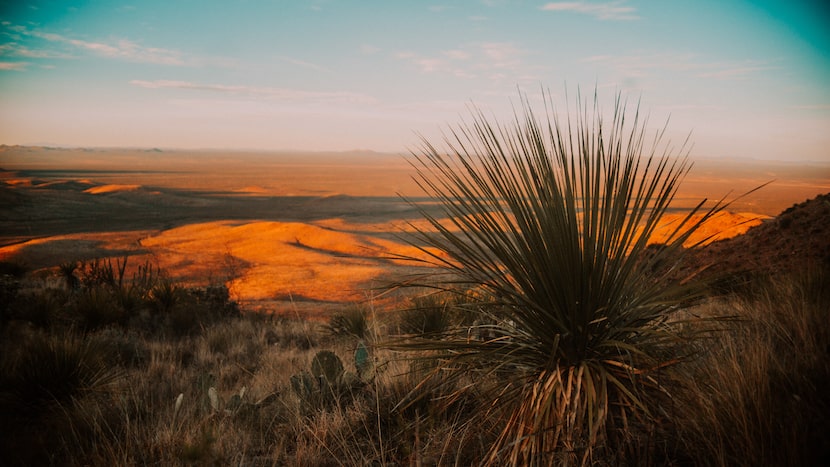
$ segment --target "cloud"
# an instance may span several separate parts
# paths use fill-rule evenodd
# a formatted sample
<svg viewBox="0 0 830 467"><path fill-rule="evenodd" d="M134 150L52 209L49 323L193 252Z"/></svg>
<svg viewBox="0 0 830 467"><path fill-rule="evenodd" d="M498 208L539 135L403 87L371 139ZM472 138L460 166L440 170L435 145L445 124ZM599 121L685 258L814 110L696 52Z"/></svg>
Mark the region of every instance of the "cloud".
<svg viewBox="0 0 830 467"><path fill-rule="evenodd" d="M470 58L470 54L464 50L456 49L451 50L446 50L441 53L448 58L455 60L466 60Z"/></svg>
<svg viewBox="0 0 830 467"><path fill-rule="evenodd" d="M38 59L55 58L73 58L73 55L47 50L34 50L14 42L4 44L0 44L0 56L13 56Z"/></svg>
<svg viewBox="0 0 830 467"><path fill-rule="evenodd" d="M526 53L510 43L500 42L486 42L478 45L482 53L490 60L492 65L498 68L502 68L518 64L519 58Z"/></svg>
<svg viewBox="0 0 830 467"><path fill-rule="evenodd" d="M284 56L280 56L279 59L284 61L301 67L310 69L321 72L328 73L332 71L327 68L317 64L301 60L291 57Z"/></svg>
<svg viewBox="0 0 830 467"><path fill-rule="evenodd" d="M188 57L179 51L162 48L144 46L136 42L125 39L106 42L84 40L59 34L30 29L25 26L3 22L7 35L17 40L21 40L25 37L40 39L49 43L67 46L71 50L80 51L107 58L138 62L177 66L192 66L213 65L226 66L230 63L227 59L215 58L204 58ZM78 58L67 51L56 52L45 49L32 49L15 43L17 55L35 58Z"/></svg>
<svg viewBox="0 0 830 467"><path fill-rule="evenodd" d="M577 2L551 2L542 6L541 10L547 11L568 12L588 15L600 20L637 20L636 9L630 6L625 6L623 1L616 1L601 3L592 3L579 1Z"/></svg>
<svg viewBox="0 0 830 467"><path fill-rule="evenodd" d="M366 55L373 55L383 50L381 48L370 44L364 44L360 46L360 53Z"/></svg>
<svg viewBox="0 0 830 467"><path fill-rule="evenodd" d="M147 89L176 89L212 92L224 94L240 95L261 98L283 101L300 101L333 104L355 104L370 105L376 103L376 99L368 95L341 91L327 92L298 90L294 89L237 85L209 84L203 84L186 81L170 80L132 80L128 84Z"/></svg>
<svg viewBox="0 0 830 467"><path fill-rule="evenodd" d="M114 43L94 42L71 38L59 34L31 31L27 34L51 42L68 44L76 48L104 57L123 59L131 61L171 65L186 65L181 52L160 48L144 47L132 41L126 40L120 40Z"/></svg>
<svg viewBox="0 0 830 467"><path fill-rule="evenodd" d="M504 70L509 69L512 75L526 74L526 67L521 58L528 53L512 43L506 42L476 42L441 51L435 55L421 55L409 51L396 53L394 57L408 62L415 66L423 73L441 73L463 78L474 78L482 76L488 77L492 80L500 80L504 78Z"/></svg>
<svg viewBox="0 0 830 467"><path fill-rule="evenodd" d="M25 71L26 67L28 66L28 62L0 62L0 71Z"/></svg>

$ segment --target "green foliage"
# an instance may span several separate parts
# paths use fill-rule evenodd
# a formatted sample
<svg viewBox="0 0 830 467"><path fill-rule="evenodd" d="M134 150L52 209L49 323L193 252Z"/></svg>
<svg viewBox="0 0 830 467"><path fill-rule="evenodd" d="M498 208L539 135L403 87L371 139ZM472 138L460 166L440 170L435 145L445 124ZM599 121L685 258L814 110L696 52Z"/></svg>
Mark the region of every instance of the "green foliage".
<svg viewBox="0 0 830 467"><path fill-rule="evenodd" d="M426 351L441 362L436 371L486 381L489 376L504 382L490 393L492 416L504 417L504 431L488 457L490 463L541 464L564 462L589 463L597 449L621 443L619 428L652 420L652 404L662 392L658 372L681 357L669 313L697 298L702 290L691 283L669 282L664 273L671 270L685 252L683 245L700 224L725 207L721 202L706 210L702 201L675 229L663 248L648 250L648 239L671 204L678 186L690 167L685 156L674 158L660 131L647 146L646 122L617 98L610 123L603 118L595 95L592 107L578 96L575 111L562 122L551 106L545 120L538 119L525 99L523 111L509 127L490 123L480 111L473 114L473 123L451 130L444 151L427 142L413 158L421 188L439 204L440 212L420 210L432 229L418 229L412 243L445 272L411 285L449 291L472 288L483 291L482 299L458 306L478 313L477 332L466 326L403 343L397 348Z"/></svg>

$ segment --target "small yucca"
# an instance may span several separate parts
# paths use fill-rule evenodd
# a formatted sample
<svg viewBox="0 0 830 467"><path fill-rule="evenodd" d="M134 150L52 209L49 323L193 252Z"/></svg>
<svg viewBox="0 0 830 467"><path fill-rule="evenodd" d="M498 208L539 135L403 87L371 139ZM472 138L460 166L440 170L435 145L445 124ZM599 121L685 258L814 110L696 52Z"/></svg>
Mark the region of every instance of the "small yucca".
<svg viewBox="0 0 830 467"><path fill-rule="evenodd" d="M647 142L646 123L617 96L611 121L603 120L595 93L592 106L578 96L575 109L561 121L549 106L543 119L538 119L525 98L511 126L491 123L479 110L473 110L472 123L451 129L442 151L425 140L419 152L412 154L420 187L439 204L440 213L424 208L421 212L433 228L416 230L413 243L444 271L416 284L450 291L479 290L487 300L457 305L479 315L478 325L401 343L397 348L428 351L443 361L435 374L456 374L458 387L475 388L489 398L490 416L504 416L504 428L485 462L533 465L566 462L588 463L598 446L613 447L634 420L650 420L650 395L662 390L654 375L679 357L670 347L679 341L669 321L671 312L696 297L701 288L666 280L684 253L683 245L701 224L726 206L722 200L705 209L703 201L673 230L664 248L647 248L648 240L672 202L681 180L690 168L685 143L676 158L670 147L662 142L663 130ZM496 382L484 390L487 379Z"/></svg>

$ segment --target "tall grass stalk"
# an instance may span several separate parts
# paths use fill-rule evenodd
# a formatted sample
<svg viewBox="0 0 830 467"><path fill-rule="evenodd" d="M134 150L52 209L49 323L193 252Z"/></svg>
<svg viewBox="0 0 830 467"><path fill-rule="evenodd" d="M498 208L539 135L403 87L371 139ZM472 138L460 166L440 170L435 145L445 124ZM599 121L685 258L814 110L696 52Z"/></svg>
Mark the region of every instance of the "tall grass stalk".
<svg viewBox="0 0 830 467"><path fill-rule="evenodd" d="M406 284L452 291L481 290L487 300L457 305L479 316L476 332L470 326L396 343L398 349L427 351L441 360L435 375L456 374L459 393L474 386L460 382L474 373L477 391L488 386L489 416L504 416L503 429L485 462L535 465L565 462L587 464L602 446L614 452L635 423L653 421L653 395L662 392L657 373L682 357L671 347L680 342L670 320L671 312L695 299L702 289L691 283L667 280L686 250L682 247L701 224L727 206L723 199L708 207L704 199L673 229L663 249L647 248L650 236L671 205L680 183L691 167L685 142L677 155L663 139L665 128L648 137L646 119L617 95L610 121L603 118L596 92L591 103L578 94L575 107L561 120L547 94L544 117L538 119L525 96L510 126L491 122L479 109L472 110L472 122L451 129L444 139L446 149L439 149L426 140L412 158L420 188L440 205L440 213L424 208L420 211L432 228L414 228L413 243L443 272Z"/></svg>
<svg viewBox="0 0 830 467"><path fill-rule="evenodd" d="M702 309L700 313L733 315L737 320L717 335L717 339L702 346L702 357L686 364L682 374L683 390L677 402L682 408L678 425L694 464L704 466L764 465L769 466L805 465L826 465L830 460L830 443L826 435L830 426L830 399L827 388L830 383L830 325L827 320L830 309L830 270L819 269L789 276L779 275L757 281L747 296L731 298L724 302Z"/></svg>

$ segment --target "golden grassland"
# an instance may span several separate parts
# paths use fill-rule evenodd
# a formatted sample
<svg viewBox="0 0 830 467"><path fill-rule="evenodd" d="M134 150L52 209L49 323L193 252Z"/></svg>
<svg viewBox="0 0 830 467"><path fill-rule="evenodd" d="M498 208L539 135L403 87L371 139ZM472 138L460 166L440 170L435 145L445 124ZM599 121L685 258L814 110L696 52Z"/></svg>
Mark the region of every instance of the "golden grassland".
<svg viewBox="0 0 830 467"><path fill-rule="evenodd" d="M398 234L422 223L416 210L397 195L419 196L407 161L400 155L366 153L284 154L103 149L67 149L20 147L1 147L0 208L0 259L25 263L32 269L49 268L70 260L132 256L131 265L150 260L186 284L200 285L221 279L228 285L235 299L247 307L283 311L302 308L303 313L321 316L343 303L378 297L373 289L387 283L390 277L413 271L411 266L389 258L412 254L412 248ZM818 165L701 160L687 178L675 200L676 212L665 217L668 228L654 234L658 243L685 211L707 196L741 193L772 179L771 185L739 201L715 218L693 239L723 239L740 233L798 201L829 190L830 168Z"/></svg>

